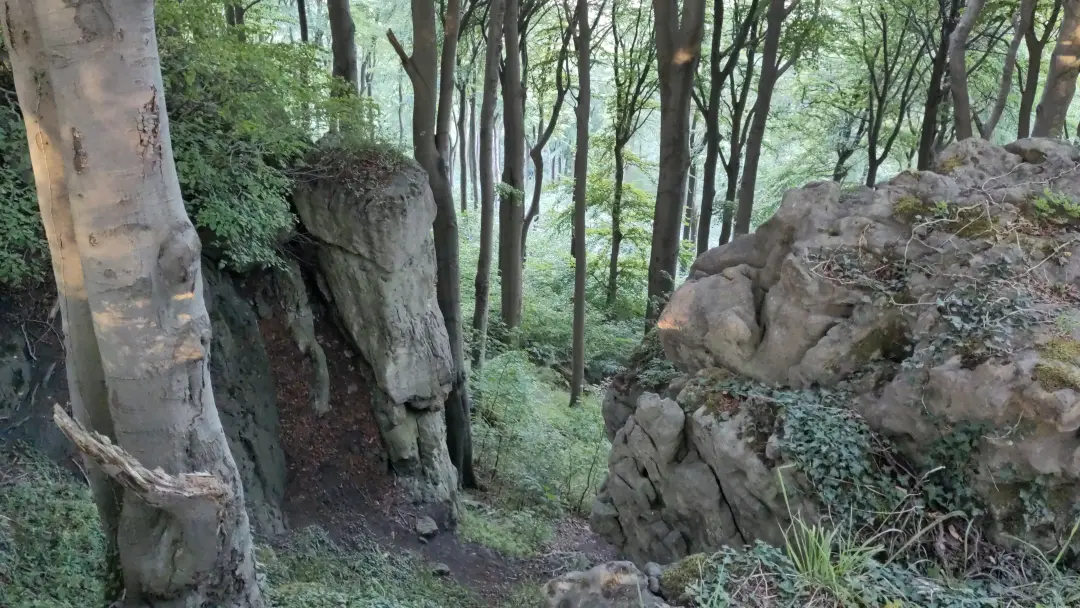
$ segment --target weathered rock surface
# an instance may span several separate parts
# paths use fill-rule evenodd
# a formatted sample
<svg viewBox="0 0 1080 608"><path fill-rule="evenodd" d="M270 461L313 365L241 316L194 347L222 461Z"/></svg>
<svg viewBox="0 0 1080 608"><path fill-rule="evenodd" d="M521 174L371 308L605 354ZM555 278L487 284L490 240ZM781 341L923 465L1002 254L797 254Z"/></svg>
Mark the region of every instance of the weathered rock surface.
<svg viewBox="0 0 1080 608"><path fill-rule="evenodd" d="M216 270L209 264L204 264L205 299L212 326L210 368L216 405L244 486L245 499L251 523L257 535L271 536L283 532L285 528L281 506L284 498L286 470L284 453L280 441L279 417L275 384L270 372L270 364L258 325L257 315L251 303L240 295L234 282L229 276Z"/></svg>
<svg viewBox="0 0 1080 608"><path fill-rule="evenodd" d="M244 487L249 519L257 534L271 537L285 529L281 507L285 486L285 459L280 443L278 410L275 385L253 307L238 291L232 275L218 271L213 263L203 263L205 299L212 326L210 368L216 406ZM59 340L61 325L59 315L52 319L52 328L44 318L27 320L25 325L0 320L0 444L10 441L25 442L55 461L64 462L73 454L71 443L61 434L52 420L51 410L53 403L68 404L64 352Z"/></svg>
<svg viewBox="0 0 1080 608"><path fill-rule="evenodd" d="M689 554L760 540L781 544L780 527L794 509L812 519L837 506L823 499L814 468L845 461L842 453L807 454L794 426L818 414L823 428L860 429L884 439L909 476L889 478L902 489L900 498L935 514L964 509L999 543L1012 536L1049 550L1070 532L1080 493L1080 151L1060 142L1028 139L1000 148L981 140L967 140L946 149L935 172L906 172L876 187L844 192L833 182L814 183L788 192L775 216L753 233L705 253L694 263L689 279L674 293L657 326L665 357L684 375L667 386L643 386L649 362L640 362L614 383L603 408L612 445L608 477L593 507L592 526L637 562L670 562Z"/></svg>
<svg viewBox="0 0 1080 608"><path fill-rule="evenodd" d="M319 242L318 259L334 305L350 338L373 370L376 384L373 396L376 418L393 467L406 483L414 500L418 502L452 504L455 499L456 475L446 450L443 406L452 378L453 363L446 330L437 304L435 286L435 253L431 229L436 207L423 170L409 160L387 175L360 165L351 169L348 176L319 177L299 185L294 200L304 225Z"/></svg>
<svg viewBox="0 0 1080 608"><path fill-rule="evenodd" d="M547 583L544 589L545 597L550 608L668 608L670 606L649 590L649 577L630 562L612 562L597 566L585 572L574 572L559 577Z"/></svg>

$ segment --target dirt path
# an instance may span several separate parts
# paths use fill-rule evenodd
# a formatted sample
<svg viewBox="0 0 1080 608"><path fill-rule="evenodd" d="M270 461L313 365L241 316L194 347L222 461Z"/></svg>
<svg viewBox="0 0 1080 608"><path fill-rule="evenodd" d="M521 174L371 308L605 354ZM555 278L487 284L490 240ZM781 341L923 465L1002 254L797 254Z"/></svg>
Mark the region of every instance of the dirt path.
<svg viewBox="0 0 1080 608"><path fill-rule="evenodd" d="M319 524L335 539L373 538L388 548L407 551L431 564L446 564L454 581L474 592L483 605L497 606L517 587L526 582L543 582L572 568L613 558L613 548L590 531L585 521L569 518L559 522L554 536L541 556L526 559L503 555L485 546L463 542L453 532L443 531L423 543L414 531L416 514L386 468L379 449L381 445L371 407L369 393L337 328L320 320L316 323L317 336L326 353L332 378L345 380L332 383L331 414L315 417L308 402L308 381L312 376L306 360L298 356L284 317L279 313L260 322L277 388L282 440L288 466L284 510L291 530ZM484 503L483 494L470 497Z"/></svg>

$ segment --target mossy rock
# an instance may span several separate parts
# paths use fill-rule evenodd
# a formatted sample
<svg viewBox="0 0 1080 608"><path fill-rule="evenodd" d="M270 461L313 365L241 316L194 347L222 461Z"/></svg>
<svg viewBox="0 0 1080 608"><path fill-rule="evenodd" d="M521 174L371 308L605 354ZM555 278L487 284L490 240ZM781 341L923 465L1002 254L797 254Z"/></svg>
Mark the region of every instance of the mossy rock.
<svg viewBox="0 0 1080 608"><path fill-rule="evenodd" d="M690 586L703 578L709 568L711 560L709 556L703 553L699 553L688 556L664 569L659 579L661 592L664 598L670 601L680 602L687 599L687 592Z"/></svg>
<svg viewBox="0 0 1080 608"><path fill-rule="evenodd" d="M931 214L935 206L913 195L905 195L896 200L893 204L893 215L898 218L908 223L913 223L918 216L925 216Z"/></svg>
<svg viewBox="0 0 1080 608"><path fill-rule="evenodd" d="M961 155L950 157L941 161L939 165L940 172L944 174L949 174L965 164L968 160Z"/></svg>
<svg viewBox="0 0 1080 608"><path fill-rule="evenodd" d="M1065 389L1070 389L1080 391L1080 368L1071 363L1051 359L1039 361L1034 368L1034 378L1046 391L1053 392Z"/></svg>

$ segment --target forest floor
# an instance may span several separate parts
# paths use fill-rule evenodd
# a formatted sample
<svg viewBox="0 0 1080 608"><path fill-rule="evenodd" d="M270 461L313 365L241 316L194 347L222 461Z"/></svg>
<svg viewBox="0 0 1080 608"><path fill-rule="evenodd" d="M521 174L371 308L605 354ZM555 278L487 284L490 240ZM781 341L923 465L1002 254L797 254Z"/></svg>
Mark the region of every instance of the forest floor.
<svg viewBox="0 0 1080 608"><path fill-rule="evenodd" d="M422 539L415 533L416 509L408 503L383 459L368 390L359 371L353 367L348 347L336 327L320 318L315 325L318 338L327 355L331 379L352 378L353 382L332 382L331 415L316 417L308 401L308 380L312 377L307 359L298 358L296 348L281 312L260 322L278 392L282 440L288 466L284 508L289 528L296 531L312 525L322 527L334 540L349 546L358 538L373 539L382 546L410 554L432 568L440 564L450 567L449 578L472 592L482 606L500 606L524 587L541 584L561 573L614 558L614 547L593 533L580 517L568 515L556 522L554 534L530 557L511 556L484 545L463 541L455 532L443 530L432 538ZM463 496L464 509L486 507L492 502L483 491Z"/></svg>
<svg viewBox="0 0 1080 608"><path fill-rule="evenodd" d="M544 605L539 587L557 575L614 558L614 549L593 533L579 515L565 515L550 523L553 533L531 546L526 556L463 540L457 531L445 530L423 540L415 532L416 509L407 501L386 464L363 373L353 367L353 355L335 325L319 319L316 330L328 358L332 381L331 414L317 417L309 404L310 365L296 347L281 311L259 321L276 385L287 470L284 511L289 530L283 537L264 541L279 556L278 565L268 567L275 606L309 606L307 594L333 593L335 597L387 598L382 606L511 606L518 608ZM19 307L5 301L6 321L24 323L35 358L56 361L56 373L45 379L32 411L20 411L18 421L0 420L0 584L17 594L9 598L0 591L0 606L43 605L23 601L47 590L52 606L67 606L65 597L85 598L95 584L98 565L86 556L92 554L98 526L76 459L51 422L51 403L67 398L58 318L48 319L54 297L43 292L21 299ZM462 496L463 511L473 514L473 522L495 508L496 497L480 491ZM62 545L49 540L53 529L74 520L79 521ZM311 538L329 539L309 552ZM433 575L438 565L448 566L449 574ZM34 514L32 518L3 517L10 513ZM419 581L410 591L393 589Z"/></svg>

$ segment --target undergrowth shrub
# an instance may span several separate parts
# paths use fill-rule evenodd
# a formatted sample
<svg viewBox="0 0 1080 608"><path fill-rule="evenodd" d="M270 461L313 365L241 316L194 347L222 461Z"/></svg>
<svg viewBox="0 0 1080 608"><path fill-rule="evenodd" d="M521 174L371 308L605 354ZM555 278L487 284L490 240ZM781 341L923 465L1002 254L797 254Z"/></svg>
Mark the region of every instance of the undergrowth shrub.
<svg viewBox="0 0 1080 608"><path fill-rule="evenodd" d="M0 453L0 606L24 608L83 608L103 596L104 538L100 530L98 515L88 488L38 455L22 451L12 454Z"/></svg>
<svg viewBox="0 0 1080 608"><path fill-rule="evenodd" d="M606 470L606 457L610 448L606 438L598 399L587 395L579 407L569 409L567 394L539 376L539 372L521 351L511 351L488 361L480 372L474 373L475 409L473 436L475 456L481 479L488 487L498 505L513 510L530 510L547 517L554 517L563 512L585 513Z"/></svg>
<svg viewBox="0 0 1080 608"><path fill-rule="evenodd" d="M13 76L7 63L0 67L0 89L8 93L0 99L0 202L0 287L17 287L44 277L48 268L48 251L40 218L27 145L25 127L15 98Z"/></svg>

